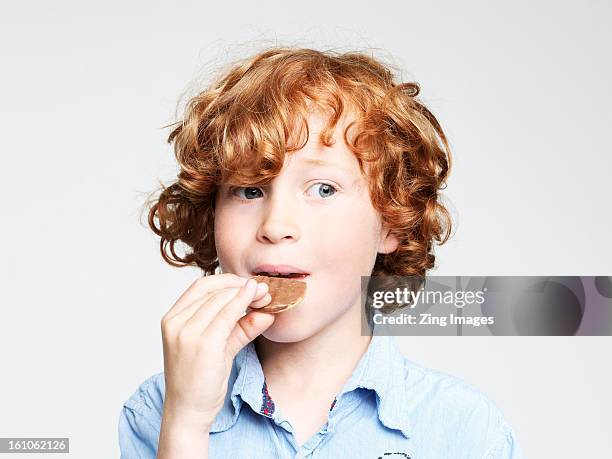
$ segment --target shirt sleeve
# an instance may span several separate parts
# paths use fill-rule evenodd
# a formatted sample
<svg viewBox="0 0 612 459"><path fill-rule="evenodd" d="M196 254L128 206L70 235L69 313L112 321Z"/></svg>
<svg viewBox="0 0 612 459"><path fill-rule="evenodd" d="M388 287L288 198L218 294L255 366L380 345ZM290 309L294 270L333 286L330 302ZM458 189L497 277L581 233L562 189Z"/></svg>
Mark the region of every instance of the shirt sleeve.
<svg viewBox="0 0 612 459"><path fill-rule="evenodd" d="M156 459L157 451L159 436L159 432L147 419L144 415L128 407L124 406L120 414L118 427L120 454L120 459Z"/></svg>
<svg viewBox="0 0 612 459"><path fill-rule="evenodd" d="M156 459L160 432L165 388L164 383L164 373L158 373L144 381L123 405L119 416L118 431L121 459Z"/></svg>
<svg viewBox="0 0 612 459"><path fill-rule="evenodd" d="M470 412L465 422L467 435L469 439L466 443L469 453L467 457L481 459L525 459L514 431L496 403L479 391L476 400L470 400ZM465 399L469 400L468 396L464 395Z"/></svg>
<svg viewBox="0 0 612 459"><path fill-rule="evenodd" d="M522 451L517 441L516 436L512 429L509 429L497 442L489 451L486 455L484 459L525 459Z"/></svg>

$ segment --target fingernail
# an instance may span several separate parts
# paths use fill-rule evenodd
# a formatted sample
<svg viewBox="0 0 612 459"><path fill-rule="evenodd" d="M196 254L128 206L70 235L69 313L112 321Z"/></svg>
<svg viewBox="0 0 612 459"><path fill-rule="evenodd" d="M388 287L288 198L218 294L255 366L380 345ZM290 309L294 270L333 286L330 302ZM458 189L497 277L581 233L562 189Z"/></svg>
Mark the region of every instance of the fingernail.
<svg viewBox="0 0 612 459"><path fill-rule="evenodd" d="M259 282L257 286L257 291L258 293L262 293L268 289L268 285L264 282Z"/></svg>
<svg viewBox="0 0 612 459"><path fill-rule="evenodd" d="M257 284L257 283L254 279L250 278L247 282L245 286L245 289L248 290L252 290Z"/></svg>

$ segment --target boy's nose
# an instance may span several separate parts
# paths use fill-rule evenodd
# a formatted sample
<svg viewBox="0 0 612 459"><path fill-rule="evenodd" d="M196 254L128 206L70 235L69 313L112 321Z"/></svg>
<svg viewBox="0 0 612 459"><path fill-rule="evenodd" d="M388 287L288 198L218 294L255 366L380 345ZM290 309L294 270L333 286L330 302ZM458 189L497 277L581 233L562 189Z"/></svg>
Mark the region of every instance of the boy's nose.
<svg viewBox="0 0 612 459"><path fill-rule="evenodd" d="M282 203L277 201L270 200L264 211L263 218L257 232L257 239L261 242L274 243L278 243L284 240L299 240L300 232L297 220L297 210L294 203L286 202Z"/></svg>
<svg viewBox="0 0 612 459"><path fill-rule="evenodd" d="M295 224L287 220L271 219L266 219L260 226L257 237L260 242L274 243L278 243L286 239L289 240L297 240L299 237L299 230Z"/></svg>

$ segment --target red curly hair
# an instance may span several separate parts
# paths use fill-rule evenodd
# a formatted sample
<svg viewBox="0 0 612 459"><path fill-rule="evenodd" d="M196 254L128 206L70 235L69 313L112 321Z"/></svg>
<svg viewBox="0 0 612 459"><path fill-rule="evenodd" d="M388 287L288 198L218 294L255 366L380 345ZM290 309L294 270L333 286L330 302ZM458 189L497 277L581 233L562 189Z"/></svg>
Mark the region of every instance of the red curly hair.
<svg viewBox="0 0 612 459"><path fill-rule="evenodd" d="M148 225L161 238L160 249L165 262L175 266L197 265L207 274L213 274L219 265L213 235L215 194L219 184L231 178L234 183L256 185L267 183L282 170L285 154L302 148L308 140L308 113L315 106L331 114L319 137L321 142L329 147L337 123L344 111L357 114L344 132L344 141L358 159L361 171L369 176L369 190L372 203L389 229L399 240L399 247L391 253L378 255L371 275L422 276L434 266L433 242L445 243L451 232L451 215L440 201L438 193L448 176L451 163L450 150L445 134L434 116L417 98L420 88L416 82L396 83L389 66L363 53L353 52L341 54L301 48L273 47L234 64L226 73L188 102L182 121L175 123L167 141L173 146L180 169L177 180L168 187L163 185L159 196L149 202ZM181 257L175 251L177 240L191 248ZM347 135L354 127L356 136Z"/></svg>

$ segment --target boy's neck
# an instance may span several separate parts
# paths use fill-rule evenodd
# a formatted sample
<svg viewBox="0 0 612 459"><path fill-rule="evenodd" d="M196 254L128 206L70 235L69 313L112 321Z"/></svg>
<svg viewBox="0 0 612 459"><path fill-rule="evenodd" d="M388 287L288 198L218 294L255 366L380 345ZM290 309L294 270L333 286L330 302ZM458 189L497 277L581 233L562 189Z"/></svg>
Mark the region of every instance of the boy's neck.
<svg viewBox="0 0 612 459"><path fill-rule="evenodd" d="M323 329L305 340L289 343L272 341L262 336L257 337L254 344L270 391L279 390L290 387L292 391L318 390L339 392L352 373L369 346L372 336L361 336L361 318L357 309L351 308L346 314L338 318Z"/></svg>

